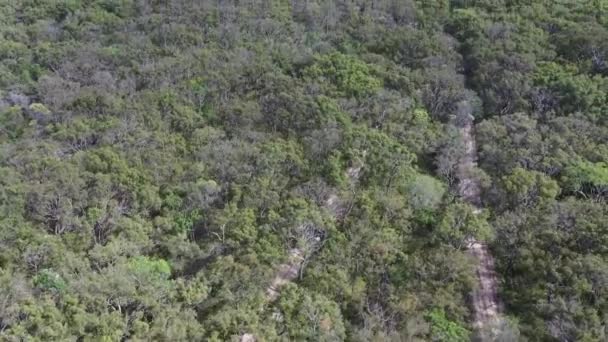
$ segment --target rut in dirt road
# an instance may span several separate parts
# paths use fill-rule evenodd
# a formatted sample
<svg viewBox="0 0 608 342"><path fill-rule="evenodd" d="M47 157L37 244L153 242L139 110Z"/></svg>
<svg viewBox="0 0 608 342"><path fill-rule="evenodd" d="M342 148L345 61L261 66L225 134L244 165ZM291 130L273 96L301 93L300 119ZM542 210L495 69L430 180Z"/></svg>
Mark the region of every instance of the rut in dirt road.
<svg viewBox="0 0 608 342"><path fill-rule="evenodd" d="M478 284L477 288L473 291L471 300L474 312L474 320L473 325L480 333L497 325L500 321L500 315L502 311L502 304L498 295L498 279L495 271L494 260L486 244L473 238L468 241L467 246L470 254L474 257L477 262L475 268ZM460 131L465 147L465 152L460 162L458 172L458 178L459 182L458 189L459 194L463 199L477 208L476 213L481 212L480 188L478 180L474 177L472 172L477 166L476 158L477 159L475 142L473 134L473 120L470 116L464 126L460 127ZM484 340L484 336L480 337Z"/></svg>
<svg viewBox="0 0 608 342"><path fill-rule="evenodd" d="M478 288L474 290L472 297L472 301L475 313L475 318L474 325L478 330L494 324L500 319L500 314L502 310L502 305L498 297L497 290L497 278L494 269L494 262L493 258L490 254L486 245L473 240L468 247L470 252L478 262L476 269L476 274L478 278Z"/></svg>

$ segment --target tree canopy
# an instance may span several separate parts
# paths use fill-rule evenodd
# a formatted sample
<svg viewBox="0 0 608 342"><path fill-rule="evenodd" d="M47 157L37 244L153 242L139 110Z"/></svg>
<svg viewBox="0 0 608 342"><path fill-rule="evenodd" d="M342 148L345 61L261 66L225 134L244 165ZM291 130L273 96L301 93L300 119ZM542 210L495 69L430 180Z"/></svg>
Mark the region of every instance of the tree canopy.
<svg viewBox="0 0 608 342"><path fill-rule="evenodd" d="M271 1L23 0L0 3L0 339L36 341L65 340L120 340L225 341L250 333L260 340L359 341L464 341L473 337L471 291L476 287L473 258L466 252L467 237L487 242L494 255L507 319L502 336L532 340L605 341L608 321L608 97L608 2L604 0L524 1L490 0ZM457 131L472 119L480 167L468 171L480 182L482 213L458 196L456 176L466 143ZM266 301L266 288L293 248L304 248L314 241L297 276L274 301Z"/></svg>

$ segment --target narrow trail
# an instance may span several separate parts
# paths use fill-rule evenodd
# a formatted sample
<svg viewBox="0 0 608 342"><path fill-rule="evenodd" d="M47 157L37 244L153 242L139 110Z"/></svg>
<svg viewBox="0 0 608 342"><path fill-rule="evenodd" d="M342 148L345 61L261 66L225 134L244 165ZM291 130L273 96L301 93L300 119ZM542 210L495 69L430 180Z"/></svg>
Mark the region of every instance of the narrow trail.
<svg viewBox="0 0 608 342"><path fill-rule="evenodd" d="M478 282L478 287L472 292L472 303L474 311L474 320L473 325L479 332L481 341L484 341L491 338L485 335L485 331L490 330L500 322L500 315L503 309L502 303L498 295L498 279L495 270L494 259L490 252L486 243L471 238L467 244L468 251L477 261L475 268ZM458 191L461 197L476 208L475 212L480 214L481 210L480 187L478 181L473 175L472 171L477 167L477 158L475 140L473 134L473 121L471 116L464 126L460 127L460 132L465 144L465 152L459 164L458 175L459 182L458 187Z"/></svg>
<svg viewBox="0 0 608 342"><path fill-rule="evenodd" d="M271 302L277 299L282 286L296 279L299 275L305 259L305 251L299 248L292 248L289 252L289 256L287 262L280 265L279 266L275 275L266 289L266 300ZM323 204L323 207L329 210L335 220L342 215L344 210L343 204L336 194L330 194ZM351 167L346 171L346 175L350 182L354 182L358 179L361 168L360 166L358 167Z"/></svg>
<svg viewBox="0 0 608 342"><path fill-rule="evenodd" d="M299 276L305 261L305 251L300 248L291 248L288 255L288 260L284 263L278 266L275 274L266 289L266 302L272 302L279 298L281 287L293 281ZM343 216L346 209L342 200L334 193L331 193L322 205L331 213L333 218L337 219L341 216ZM355 183L358 179L361 171L361 166L347 168L346 177L351 183ZM252 334L246 333L240 336L240 342L256 342L256 337Z"/></svg>
<svg viewBox="0 0 608 342"><path fill-rule="evenodd" d="M277 299L280 292L280 288L298 277L304 258L302 250L297 248L294 248L289 251L289 256L287 262L279 266L275 275L270 284L266 290L266 301L273 301Z"/></svg>

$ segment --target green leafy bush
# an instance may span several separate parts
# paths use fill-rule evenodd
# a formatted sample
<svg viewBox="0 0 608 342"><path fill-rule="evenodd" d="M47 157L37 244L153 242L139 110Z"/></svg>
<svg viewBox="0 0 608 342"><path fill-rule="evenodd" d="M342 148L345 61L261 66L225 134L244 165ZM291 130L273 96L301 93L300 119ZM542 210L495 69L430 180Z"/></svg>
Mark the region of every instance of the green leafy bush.
<svg viewBox="0 0 608 342"><path fill-rule="evenodd" d="M56 291L61 292L67 287L67 284L63 278L57 273L50 269L43 269L37 273L34 279L34 285L46 290L52 290Z"/></svg>
<svg viewBox="0 0 608 342"><path fill-rule="evenodd" d="M171 268L169 264L166 260L160 259L156 259L145 256L139 256L133 258L129 260L127 265L129 270L140 275L145 276L152 277L150 278L167 279L171 274Z"/></svg>
<svg viewBox="0 0 608 342"><path fill-rule="evenodd" d="M326 79L335 85L341 91L350 96L357 96L368 95L375 92L382 87L382 81L373 75L373 69L369 65L354 57L335 52L327 55L317 56L314 65L306 69L304 73L306 76L313 79L321 77Z"/></svg>
<svg viewBox="0 0 608 342"><path fill-rule="evenodd" d="M451 321L446 317L444 310L439 309L435 309L428 313L426 317L431 325L431 337L433 341L447 341L462 342L469 341L470 332L457 322Z"/></svg>

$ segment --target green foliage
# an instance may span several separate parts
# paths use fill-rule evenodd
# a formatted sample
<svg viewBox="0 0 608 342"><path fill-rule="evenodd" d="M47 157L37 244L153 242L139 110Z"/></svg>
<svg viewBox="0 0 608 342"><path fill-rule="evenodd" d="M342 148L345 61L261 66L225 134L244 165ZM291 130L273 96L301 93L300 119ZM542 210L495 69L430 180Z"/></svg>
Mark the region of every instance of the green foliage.
<svg viewBox="0 0 608 342"><path fill-rule="evenodd" d="M580 191L593 193L594 192L605 193L608 189L608 164L602 162L596 163L592 163L588 161L580 161L568 166L563 171L562 181L567 189L574 192Z"/></svg>
<svg viewBox="0 0 608 342"><path fill-rule="evenodd" d="M434 178L426 175L417 175L407 187L408 195L414 209L436 209L439 204L440 204L445 191L443 184Z"/></svg>
<svg viewBox="0 0 608 342"><path fill-rule="evenodd" d="M202 215L199 210L193 210L192 212L186 213L181 212L176 215L174 219L175 221L174 226L175 224L175 232L180 233L190 233L197 221L201 219Z"/></svg>
<svg viewBox="0 0 608 342"><path fill-rule="evenodd" d="M472 314L468 296L476 279L466 247L467 237L485 240L494 256L506 312L518 324L499 326L506 339L604 341L606 337L608 145L608 14L606 1L405 0L401 1L243 1L22 0L0 4L0 306L0 340L161 341L237 340L247 331L260 340L446 341L467 340ZM296 271L274 301L268 299L268 285L286 269L285 263L296 263ZM480 186L475 206L457 199L463 173ZM476 146L464 142L462 131L472 119ZM464 152L472 146L477 158Z"/></svg>
<svg viewBox="0 0 608 342"><path fill-rule="evenodd" d="M345 337L345 327L337 304L320 295L311 295L304 294L298 288L292 287L286 289L278 305L283 316L282 320L290 337L299 340L333 341L338 340L343 340Z"/></svg>
<svg viewBox="0 0 608 342"><path fill-rule="evenodd" d="M43 269L37 273L34 279L34 285L46 290L52 290L56 291L61 292L65 289L67 285L64 279L60 275L49 269Z"/></svg>
<svg viewBox="0 0 608 342"><path fill-rule="evenodd" d="M26 127L27 122L25 117L23 116L21 108L17 106L13 106L2 110L0 110L0 124L2 128L0 131L0 138L4 139L8 138L12 139L16 138L21 135Z"/></svg>
<svg viewBox="0 0 608 342"><path fill-rule="evenodd" d="M51 114L50 110L46 108L43 104L39 103L32 103L29 107L29 109L35 112L47 115Z"/></svg>
<svg viewBox="0 0 608 342"><path fill-rule="evenodd" d="M492 235L492 231L490 226L487 221L487 216L475 213L475 208L468 204L456 202L447 206L441 213L441 218L437 225L435 233L435 238L438 242L447 243L457 248L462 248L466 245L466 240L471 237L481 240L488 240Z"/></svg>
<svg viewBox="0 0 608 342"><path fill-rule="evenodd" d="M576 339L601 340L603 335L602 324L599 320L601 308L605 303L604 294L606 289L601 278L606 271L605 244L605 223L608 212L603 204L590 201L570 198L552 206L537 207L518 213L506 213L497 219L495 224L497 231L497 253L500 257L498 269L509 277L510 281L504 292L507 300L516 306L514 313L521 318L520 328L523 336L529 336L536 339L554 336L571 336ZM557 330L549 330L542 321L535 318L544 315L554 315L555 319L563 322L564 326ZM586 303L585 311L569 310L558 314L559 304L568 300L579 303ZM585 317L585 328L580 327L576 320L581 317ZM538 268L545 271L537 273Z"/></svg>
<svg viewBox="0 0 608 342"><path fill-rule="evenodd" d="M433 341L469 341L470 332L465 328L456 322L450 321L446 316L444 311L440 309L434 309L426 315L427 320L431 323L431 337Z"/></svg>
<svg viewBox="0 0 608 342"><path fill-rule="evenodd" d="M351 147L350 153L352 161L362 157L365 167L364 169L366 181L376 184L382 184L386 186L392 186L408 180L412 170L411 164L415 161L416 157L394 138L376 130L372 130L360 127L351 131L347 138Z"/></svg>
<svg viewBox="0 0 608 342"><path fill-rule="evenodd" d="M549 201L555 199L560 192L560 188L557 182L544 174L539 172L526 170L519 167L514 169L510 175L503 177L503 181L505 189L511 198L512 204L530 205L539 202Z"/></svg>
<svg viewBox="0 0 608 342"><path fill-rule="evenodd" d="M382 81L373 76L373 70L369 65L354 57L335 52L327 55L317 56L314 65L306 69L303 73L310 78L324 78L335 84L338 89L349 95L354 97L368 95L372 94L382 87Z"/></svg>
<svg viewBox="0 0 608 342"><path fill-rule="evenodd" d="M559 102L559 111L566 114L577 112L581 112L591 115L601 115L598 112L604 109L607 96L608 96L608 84L602 77L591 77L585 74L580 74L575 65L563 65L552 62L540 65L536 72L535 79L536 83L547 88L552 91Z"/></svg>
<svg viewBox="0 0 608 342"><path fill-rule="evenodd" d="M127 267L130 271L143 276L154 278L163 279L167 279L171 274L171 268L169 264L166 260L159 259L157 260L144 256L139 256L129 260Z"/></svg>

